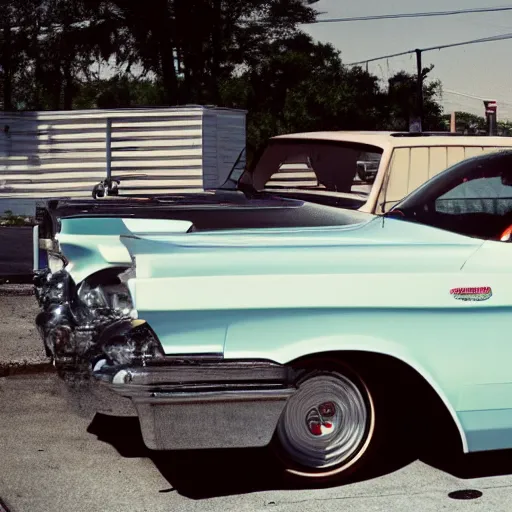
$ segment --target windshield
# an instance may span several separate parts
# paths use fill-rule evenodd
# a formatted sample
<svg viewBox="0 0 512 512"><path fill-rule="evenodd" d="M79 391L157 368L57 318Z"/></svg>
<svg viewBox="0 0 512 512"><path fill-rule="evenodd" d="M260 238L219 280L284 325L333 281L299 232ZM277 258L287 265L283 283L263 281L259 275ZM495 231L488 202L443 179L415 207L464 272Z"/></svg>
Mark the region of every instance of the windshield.
<svg viewBox="0 0 512 512"><path fill-rule="evenodd" d="M281 191L290 190L343 193L353 195L367 197L371 191L379 165L383 150L377 147L354 143L320 140L296 139L274 139L268 145L252 170L251 177L253 186L257 191L274 190Z"/></svg>

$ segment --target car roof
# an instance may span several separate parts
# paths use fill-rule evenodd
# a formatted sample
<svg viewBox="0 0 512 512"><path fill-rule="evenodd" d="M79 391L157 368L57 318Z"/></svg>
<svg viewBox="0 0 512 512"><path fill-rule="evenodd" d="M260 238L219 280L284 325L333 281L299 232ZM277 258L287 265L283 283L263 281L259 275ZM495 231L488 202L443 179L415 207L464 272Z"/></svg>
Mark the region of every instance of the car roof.
<svg viewBox="0 0 512 512"><path fill-rule="evenodd" d="M315 140L356 143L374 146L383 150L395 147L458 146L489 147L512 147L512 137L502 136L462 135L445 132L425 132L421 133L388 131L319 131L315 132L293 133L274 137L270 140L280 140L284 139L293 140Z"/></svg>

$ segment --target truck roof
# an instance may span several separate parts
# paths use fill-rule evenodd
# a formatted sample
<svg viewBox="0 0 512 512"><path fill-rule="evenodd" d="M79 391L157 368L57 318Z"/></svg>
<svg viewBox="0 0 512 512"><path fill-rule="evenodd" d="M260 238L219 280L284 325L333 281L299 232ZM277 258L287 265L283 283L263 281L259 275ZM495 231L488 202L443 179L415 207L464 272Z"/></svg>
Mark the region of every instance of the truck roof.
<svg viewBox="0 0 512 512"><path fill-rule="evenodd" d="M315 132L294 133L273 137L272 140L283 139L292 139L319 140L341 142L359 143L380 148L383 150L391 147L430 146L461 146L494 147L512 146L512 137L506 136L464 135L447 132L417 132L369 131L319 131Z"/></svg>

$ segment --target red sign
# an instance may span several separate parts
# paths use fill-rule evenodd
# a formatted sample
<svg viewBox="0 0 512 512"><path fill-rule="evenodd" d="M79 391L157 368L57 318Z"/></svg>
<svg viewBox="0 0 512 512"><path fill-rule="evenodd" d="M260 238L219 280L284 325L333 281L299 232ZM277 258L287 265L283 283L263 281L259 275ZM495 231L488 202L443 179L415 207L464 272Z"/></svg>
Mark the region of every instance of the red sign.
<svg viewBox="0 0 512 512"><path fill-rule="evenodd" d="M488 300L492 295L492 291L491 287L488 286L484 287L463 287L455 288L450 290L450 294L457 300L470 301L479 301Z"/></svg>

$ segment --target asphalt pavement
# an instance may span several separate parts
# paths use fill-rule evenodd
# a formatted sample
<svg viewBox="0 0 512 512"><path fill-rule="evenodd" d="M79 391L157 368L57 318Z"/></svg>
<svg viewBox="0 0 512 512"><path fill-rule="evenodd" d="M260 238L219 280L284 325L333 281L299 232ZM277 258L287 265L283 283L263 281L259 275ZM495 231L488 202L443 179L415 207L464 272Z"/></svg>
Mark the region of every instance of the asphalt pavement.
<svg viewBox="0 0 512 512"><path fill-rule="evenodd" d="M176 452L153 452L144 447L137 418L120 418L91 414L72 408L55 375L15 376L0 379L0 439L1 453L0 478L0 498L11 512L98 511L150 511L154 512L205 511L211 512L268 510L288 512L344 510L354 512L384 511L411 512L465 511L506 512L512 511L512 455L511 451L482 454L453 459L417 460L414 455L401 452L400 444L394 447L394 458L380 461L362 481L325 489L291 489L275 474L266 450L235 450ZM479 491L483 495L473 500L453 500L449 493L466 489Z"/></svg>
<svg viewBox="0 0 512 512"><path fill-rule="evenodd" d="M31 371L43 369L49 362L44 351L42 342L35 326L35 318L39 310L31 285L22 285L2 284L0 290L0 376L17 371Z"/></svg>
<svg viewBox="0 0 512 512"><path fill-rule="evenodd" d="M144 446L137 417L117 417L95 414L85 399L78 408L70 399L68 391L55 374L51 372L33 321L38 308L30 286L0 285L0 375L11 375L0 379L0 512L3 505L11 512L136 511L166 512L195 511L213 512L270 510L287 512L347 510L353 512L386 511L408 512L461 511L510 512L512 508L512 451L491 452L466 456L443 452L439 454L412 452L396 440L389 439L389 445L372 467L359 479L345 485L321 489L292 489L275 470L275 465L266 450L226 450L171 452L153 452ZM450 493L465 490L477 491L475 499L457 500L450 497ZM22 374L42 370L47 373ZM474 497L469 493L463 493L462 497Z"/></svg>

